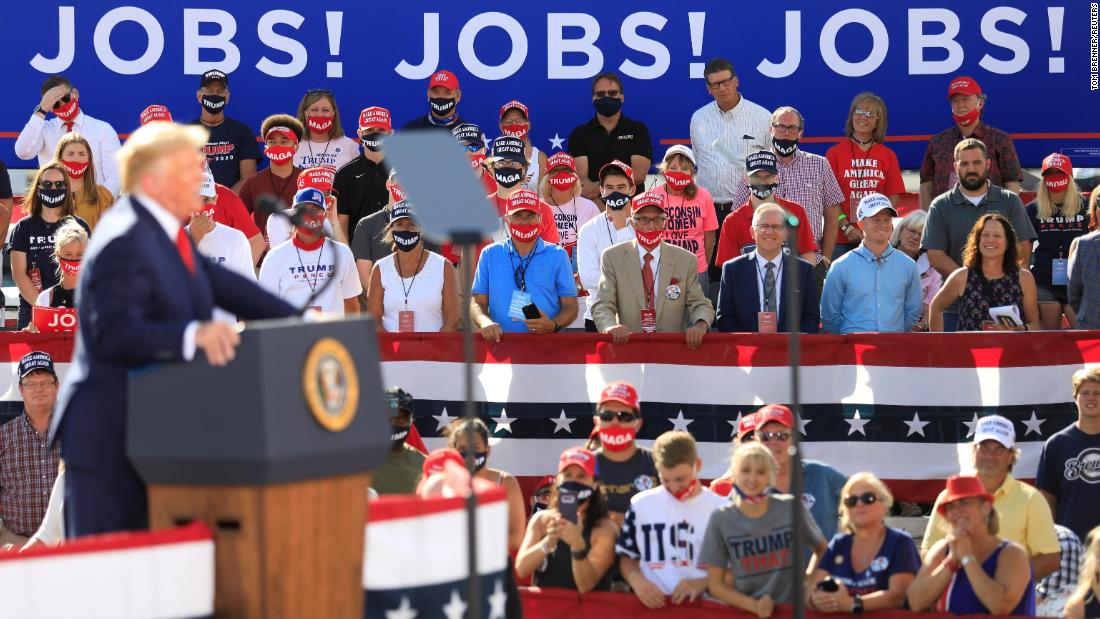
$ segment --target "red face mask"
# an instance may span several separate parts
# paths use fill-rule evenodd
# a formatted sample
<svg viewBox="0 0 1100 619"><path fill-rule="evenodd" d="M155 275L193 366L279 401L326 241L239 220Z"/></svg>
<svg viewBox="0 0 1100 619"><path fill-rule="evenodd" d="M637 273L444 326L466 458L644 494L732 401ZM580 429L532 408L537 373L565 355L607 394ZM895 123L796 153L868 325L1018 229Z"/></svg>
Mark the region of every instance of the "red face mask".
<svg viewBox="0 0 1100 619"><path fill-rule="evenodd" d="M509 224L510 234L514 242L529 242L533 240L537 237L539 230L539 224Z"/></svg>
<svg viewBox="0 0 1100 619"><path fill-rule="evenodd" d="M679 492L674 492L670 491L670 494L679 501L683 501L687 499L699 484L698 479L693 479L691 483Z"/></svg>
<svg viewBox="0 0 1100 619"><path fill-rule="evenodd" d="M661 241L664 230L646 231L635 229L635 234L639 244L648 250L651 250L657 246Z"/></svg>
<svg viewBox="0 0 1100 619"><path fill-rule="evenodd" d="M664 171L664 176L667 184L677 190L682 190L692 183L692 175L685 172L673 170Z"/></svg>
<svg viewBox="0 0 1100 619"><path fill-rule="evenodd" d="M629 448L633 444L636 434L636 428L629 426L612 426L608 427L601 427L598 433L600 440L602 449L614 452L623 451Z"/></svg>
<svg viewBox="0 0 1100 619"><path fill-rule="evenodd" d="M83 177L89 165L89 161L81 162L77 162L62 160L62 162L69 176L74 179L79 179Z"/></svg>
<svg viewBox="0 0 1100 619"><path fill-rule="evenodd" d="M307 116L307 125L309 129L315 132L327 132L332 127L334 120L334 116Z"/></svg>
<svg viewBox="0 0 1100 619"><path fill-rule="evenodd" d="M486 159L486 155L482 153L473 153L468 156L471 163L471 167L476 171L480 172L484 172L483 164L485 159Z"/></svg>
<svg viewBox="0 0 1100 619"><path fill-rule="evenodd" d="M981 111L976 107L966 114L961 116L956 114L952 114L955 120L960 126L967 127L971 125L978 120Z"/></svg>
<svg viewBox="0 0 1100 619"><path fill-rule="evenodd" d="M1059 172L1054 172L1043 177L1044 183L1049 191L1053 193L1060 193L1065 191L1068 187L1070 178L1066 174Z"/></svg>
<svg viewBox="0 0 1100 619"><path fill-rule="evenodd" d="M292 238L294 245L304 250L315 250L321 246L325 238L322 232L323 228L324 214L310 214L302 216L302 225L296 227L297 232Z"/></svg>
<svg viewBox="0 0 1100 619"><path fill-rule="evenodd" d="M75 260L59 259L59 263L61 267L63 274L68 275L75 278L79 273L81 266L81 260Z"/></svg>
<svg viewBox="0 0 1100 619"><path fill-rule="evenodd" d="M560 191L569 191L575 184L577 179L575 174L567 171L563 171L551 175L548 177L548 181L551 187Z"/></svg>
<svg viewBox="0 0 1100 619"><path fill-rule="evenodd" d="M79 104L77 98L72 98L68 104L64 104L53 110L54 114L63 121L69 121L74 119L79 113Z"/></svg>
<svg viewBox="0 0 1100 619"><path fill-rule="evenodd" d="M288 162L292 159L295 153L296 149L294 146L276 146L270 145L265 148L265 154L272 163L281 164Z"/></svg>
<svg viewBox="0 0 1100 619"><path fill-rule="evenodd" d="M508 136L523 139L528 135L529 126L525 124L508 124L501 127L504 134Z"/></svg>

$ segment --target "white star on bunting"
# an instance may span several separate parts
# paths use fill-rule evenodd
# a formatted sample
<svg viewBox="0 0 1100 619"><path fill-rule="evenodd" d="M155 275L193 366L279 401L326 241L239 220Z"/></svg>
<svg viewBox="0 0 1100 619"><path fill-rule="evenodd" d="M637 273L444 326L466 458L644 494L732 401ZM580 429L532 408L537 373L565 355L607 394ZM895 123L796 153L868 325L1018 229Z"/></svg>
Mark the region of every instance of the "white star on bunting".
<svg viewBox="0 0 1100 619"><path fill-rule="evenodd" d="M554 137L549 139L549 141L551 144L551 150L558 149L563 149L562 145L564 141L564 139L560 137L558 133L555 133Z"/></svg>
<svg viewBox="0 0 1100 619"><path fill-rule="evenodd" d="M902 420L908 427L907 437L918 433L921 437L925 437L924 431L924 427L930 424L932 422L920 420L918 412L914 412L913 420L907 421Z"/></svg>
<svg viewBox="0 0 1100 619"><path fill-rule="evenodd" d="M409 599L407 596L402 596L400 604L397 609L389 610L385 611L386 619L415 619L419 612L411 607Z"/></svg>
<svg viewBox="0 0 1100 619"><path fill-rule="evenodd" d="M807 435L806 428L807 425L812 422L812 419L807 418L803 416L799 416L799 430L802 435L805 436Z"/></svg>
<svg viewBox="0 0 1100 619"><path fill-rule="evenodd" d="M488 597L490 608L488 619L505 619L506 615L506 605L508 597L503 588L502 581L498 579L495 582L493 592Z"/></svg>
<svg viewBox="0 0 1100 619"><path fill-rule="evenodd" d="M864 427L871 419L862 419L859 411L857 408L852 419L844 419L849 425L848 437L857 432L866 437Z"/></svg>
<svg viewBox="0 0 1100 619"><path fill-rule="evenodd" d="M571 434L571 425L576 419L567 417L563 408L558 417L549 419L555 424L554 434L558 433L560 430L564 430L567 434Z"/></svg>
<svg viewBox="0 0 1100 619"><path fill-rule="evenodd" d="M495 422L496 426L495 432L507 431L508 433L512 433L511 424L515 422L517 418L508 418L506 409L502 409L499 417L489 417Z"/></svg>
<svg viewBox="0 0 1100 619"><path fill-rule="evenodd" d="M744 415L739 411L737 418L734 420L726 420L732 426L730 436L732 437L736 435L741 421Z"/></svg>
<svg viewBox="0 0 1100 619"><path fill-rule="evenodd" d="M1040 436L1042 436L1040 425L1045 422L1045 419L1038 419L1036 413L1033 409L1030 419L1020 421L1025 425L1027 429L1025 433L1025 436L1033 432Z"/></svg>
<svg viewBox="0 0 1100 619"><path fill-rule="evenodd" d="M433 415L432 417L437 420L437 426L436 430L440 431L449 426L451 422L458 418L454 416L450 416L445 406L441 415Z"/></svg>
<svg viewBox="0 0 1100 619"><path fill-rule="evenodd" d="M448 619L463 619L468 605L463 600L456 589L452 589L450 600L447 604L442 607L443 612Z"/></svg>
<svg viewBox="0 0 1100 619"><path fill-rule="evenodd" d="M975 412L973 416L971 421L963 421L963 424L966 425L967 429L966 437L972 436L975 432L976 426L979 420L979 415Z"/></svg>
<svg viewBox="0 0 1100 619"><path fill-rule="evenodd" d="M680 410L676 418L667 418L673 425L673 431L681 431L688 432L688 425L693 422L693 420L684 418L682 410Z"/></svg>

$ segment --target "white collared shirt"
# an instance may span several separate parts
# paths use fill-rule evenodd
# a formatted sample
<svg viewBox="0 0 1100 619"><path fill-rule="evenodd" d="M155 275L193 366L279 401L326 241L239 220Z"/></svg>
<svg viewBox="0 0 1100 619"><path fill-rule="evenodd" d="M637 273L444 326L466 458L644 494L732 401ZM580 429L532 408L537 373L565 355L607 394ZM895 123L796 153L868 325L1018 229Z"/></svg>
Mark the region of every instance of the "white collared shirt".
<svg viewBox="0 0 1100 619"><path fill-rule="evenodd" d="M756 280L758 291L759 311L765 311L765 294L764 283L766 276L766 265L770 263L775 265L775 289L773 292L776 304L776 313L778 314L780 307L782 284L783 260L785 254L781 251L773 260L767 260L754 250L753 253L755 259L756 275Z"/></svg>
<svg viewBox="0 0 1100 619"><path fill-rule="evenodd" d="M653 301L654 309L658 309L662 300L662 296L658 291L659 282L658 278L661 249L664 243L662 240L652 251L648 251L638 242L637 246L639 257L639 266L644 269L645 263L645 256L648 252L653 258L650 264L650 268L653 273L654 281Z"/></svg>
<svg viewBox="0 0 1100 619"><path fill-rule="evenodd" d="M698 165L697 183L709 190L715 203L736 202L734 195L739 185L743 184L746 156L753 152L771 149L772 142L769 130L771 122L771 113L760 105L748 100L742 95L738 104L728 111L722 111L714 100L693 113L690 122L691 145Z"/></svg>
<svg viewBox="0 0 1100 619"><path fill-rule="evenodd" d="M88 140L92 150L91 154L96 170L96 183L105 186L116 197L120 192L120 182L118 168L115 156L121 145L116 131L106 122L88 116L81 111L74 120L73 132L79 133ZM44 166L54 159L57 143L66 132L64 122L56 116L46 120L33 113L16 140L14 150L20 159L29 160L37 156L39 167Z"/></svg>
<svg viewBox="0 0 1100 619"><path fill-rule="evenodd" d="M618 243L635 239L634 231L629 219L623 229L616 229L607 214L603 213L583 224L578 232L577 257L578 274L582 284L589 293L586 299L585 319L591 319L591 311L598 299L598 290L601 273L601 257L604 250Z"/></svg>

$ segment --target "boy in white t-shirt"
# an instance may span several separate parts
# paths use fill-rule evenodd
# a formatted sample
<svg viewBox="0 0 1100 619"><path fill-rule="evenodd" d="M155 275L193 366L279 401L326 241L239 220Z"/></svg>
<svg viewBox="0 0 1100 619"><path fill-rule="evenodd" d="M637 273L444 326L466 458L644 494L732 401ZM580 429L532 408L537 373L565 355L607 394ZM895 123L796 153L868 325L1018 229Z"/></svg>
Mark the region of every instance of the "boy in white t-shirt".
<svg viewBox="0 0 1100 619"><path fill-rule="evenodd" d="M621 574L642 603L650 609L664 607L669 596L673 604L695 601L707 590L707 570L698 563L703 540L711 514L728 501L701 486L698 477L702 462L697 453L696 444L691 434L681 431L669 431L659 436L653 444L652 452L661 485L634 495L616 544Z"/></svg>
<svg viewBox="0 0 1100 619"><path fill-rule="evenodd" d="M203 209L192 217L188 231L195 243L200 254L209 260L254 281L257 276L253 265L250 244L244 234L239 230L214 221L214 214L217 198L214 177L209 173L204 173L200 191L204 204ZM235 315L215 307L214 318L232 323L236 322Z"/></svg>
<svg viewBox="0 0 1100 619"><path fill-rule="evenodd" d="M325 198L322 192L314 188L305 188L295 195L295 211L301 223L296 225L291 239L273 248L265 258L259 274L259 283L291 304L301 307L307 305L314 309L339 316L359 313L358 297L362 291L353 256L347 245L326 238L322 231L322 223L325 217Z"/></svg>

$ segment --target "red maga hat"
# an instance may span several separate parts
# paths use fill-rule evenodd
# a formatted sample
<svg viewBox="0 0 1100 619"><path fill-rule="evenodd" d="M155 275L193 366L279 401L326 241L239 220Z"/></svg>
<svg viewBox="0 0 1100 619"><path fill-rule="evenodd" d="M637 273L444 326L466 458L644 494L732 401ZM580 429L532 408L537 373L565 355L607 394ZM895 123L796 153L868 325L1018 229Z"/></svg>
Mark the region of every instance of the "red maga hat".
<svg viewBox="0 0 1100 619"><path fill-rule="evenodd" d="M596 477L596 455L591 451L582 447L573 447L565 450L561 455L559 460L558 473L562 472L571 465L579 465L589 476Z"/></svg>
<svg viewBox="0 0 1100 619"><path fill-rule="evenodd" d="M612 401L619 402L630 407L635 411L640 410L638 394L635 387L627 381L614 381L605 386L601 393L597 405L601 405L607 402Z"/></svg>

